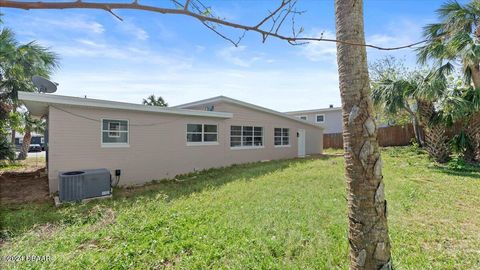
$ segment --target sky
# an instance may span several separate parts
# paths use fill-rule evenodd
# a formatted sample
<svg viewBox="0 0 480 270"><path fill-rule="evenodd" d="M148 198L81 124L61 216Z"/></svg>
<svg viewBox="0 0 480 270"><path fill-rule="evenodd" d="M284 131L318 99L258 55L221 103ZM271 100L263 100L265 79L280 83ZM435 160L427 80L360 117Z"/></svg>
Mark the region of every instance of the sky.
<svg viewBox="0 0 480 270"><path fill-rule="evenodd" d="M121 10L114 12L125 20L121 21L105 11L80 9L68 10L24 10L1 8L5 27L9 27L14 31L19 42L26 43L34 40L58 54L60 58L60 67L50 78L59 84L57 94L137 103L150 94L161 96L172 106L201 99L222 95L280 111L312 109L341 105L338 83L335 43L315 42L300 46L294 46L271 37L263 44L260 34L248 32L237 48L205 27L198 21L188 17L129 10ZM404 45L421 40L422 27L437 20L435 10L445 1L441 0L364 0L365 37L367 43L389 47ZM226 0L221 1L203 0L204 4L211 7L213 14L231 21L253 26L279 5L280 0L244 0L240 1ZM307 11L296 18L295 25L303 28L305 36L335 37L334 1L328 0L298 0L297 9ZM406 60L407 66L416 66L416 52L411 49L389 52L367 49L367 56L369 63L390 55ZM153 1L144 0L140 3L173 8L172 0ZM242 35L241 31L221 27L217 29L235 39ZM291 34L291 22L285 22L284 34Z"/></svg>

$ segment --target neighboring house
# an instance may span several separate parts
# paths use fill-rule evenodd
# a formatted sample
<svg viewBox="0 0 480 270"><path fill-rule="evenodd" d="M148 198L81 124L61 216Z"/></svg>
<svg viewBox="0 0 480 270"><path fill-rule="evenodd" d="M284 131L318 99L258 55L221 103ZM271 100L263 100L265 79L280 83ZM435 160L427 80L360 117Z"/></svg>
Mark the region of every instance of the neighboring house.
<svg viewBox="0 0 480 270"><path fill-rule="evenodd" d="M20 92L19 98L33 115L47 117L48 137L47 165L50 192L58 191L58 173L64 171L105 168L112 172L117 169L121 170L120 185L139 185L155 179L173 178L177 175L204 169L240 163L299 157L311 154L321 154L323 149L323 128L283 113L225 97L218 97L170 108L47 94Z"/></svg>
<svg viewBox="0 0 480 270"><path fill-rule="evenodd" d="M329 108L318 109L297 111L284 112L287 114L301 119L320 126L324 127L324 134L338 133L342 133L342 107L334 107L331 104Z"/></svg>

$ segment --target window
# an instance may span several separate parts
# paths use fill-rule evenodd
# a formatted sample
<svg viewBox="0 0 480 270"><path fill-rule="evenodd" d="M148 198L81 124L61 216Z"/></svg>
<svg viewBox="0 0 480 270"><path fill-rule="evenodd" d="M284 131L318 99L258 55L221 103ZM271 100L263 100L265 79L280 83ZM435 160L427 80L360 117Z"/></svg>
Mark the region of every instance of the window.
<svg viewBox="0 0 480 270"><path fill-rule="evenodd" d="M263 127L247 126L231 126L230 144L232 148L241 147L251 148L262 147L263 145Z"/></svg>
<svg viewBox="0 0 480 270"><path fill-rule="evenodd" d="M120 122L109 122L108 125L108 137L111 138L119 138L120 136L120 131L119 133L120 127Z"/></svg>
<svg viewBox="0 0 480 270"><path fill-rule="evenodd" d="M289 128L275 128L274 131L274 145L277 146L290 146L289 133Z"/></svg>
<svg viewBox="0 0 480 270"><path fill-rule="evenodd" d="M102 145L115 146L124 145L128 145L129 141L128 128L128 122L129 121L125 120L102 119Z"/></svg>
<svg viewBox="0 0 480 270"><path fill-rule="evenodd" d="M304 120L308 120L308 116L304 115L300 116L297 116L301 119Z"/></svg>
<svg viewBox="0 0 480 270"><path fill-rule="evenodd" d="M316 122L319 123L324 123L325 121L325 115L323 114L317 114L316 117Z"/></svg>
<svg viewBox="0 0 480 270"><path fill-rule="evenodd" d="M186 135L187 139L187 144L193 145L204 144L217 144L218 140L218 125L202 124L187 124L187 131Z"/></svg>

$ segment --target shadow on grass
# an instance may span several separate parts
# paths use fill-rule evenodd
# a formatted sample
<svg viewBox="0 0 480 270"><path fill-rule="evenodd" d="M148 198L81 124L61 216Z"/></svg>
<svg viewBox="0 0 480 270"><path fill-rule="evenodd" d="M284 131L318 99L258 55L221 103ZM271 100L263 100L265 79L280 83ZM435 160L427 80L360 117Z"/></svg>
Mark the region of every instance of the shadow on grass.
<svg viewBox="0 0 480 270"><path fill-rule="evenodd" d="M154 181L138 187L133 187L119 188L114 191L114 199L118 199L142 196L150 197L155 196L159 193L165 194L168 201L174 200L195 193L201 192L206 189L216 188L228 183L238 181L249 181L267 174L281 171L295 165L311 161L316 159L327 160L337 156L331 155L319 155L300 159L294 159L259 162L237 165L233 165L226 167L209 169L193 173L178 176L173 179Z"/></svg>
<svg viewBox="0 0 480 270"><path fill-rule="evenodd" d="M34 203L14 205L0 205L0 243L25 232L37 226L49 223L53 224L60 223L68 224L73 223L84 223L90 220L95 206L119 209L127 207L137 200L155 198L158 194L166 195L165 200L170 201L208 189L216 188L235 181L247 181L275 172L279 172L297 164L305 163L316 159L327 160L334 156L321 155L299 159L294 159L252 163L205 170L176 177L174 180L166 180L154 181L143 186L128 188L115 188L114 193L114 198L110 200L101 200L78 204L66 204L57 208L51 203Z"/></svg>
<svg viewBox="0 0 480 270"><path fill-rule="evenodd" d="M471 177L476 179L480 179L480 164L473 164L467 163L460 157L456 156L451 159L448 163L442 164L436 164L435 169L436 171L447 174L457 176L467 177Z"/></svg>
<svg viewBox="0 0 480 270"><path fill-rule="evenodd" d="M466 168L461 169L451 168L447 166L436 165L434 169L435 171L455 176L467 177L472 178L476 180L480 180L480 167Z"/></svg>

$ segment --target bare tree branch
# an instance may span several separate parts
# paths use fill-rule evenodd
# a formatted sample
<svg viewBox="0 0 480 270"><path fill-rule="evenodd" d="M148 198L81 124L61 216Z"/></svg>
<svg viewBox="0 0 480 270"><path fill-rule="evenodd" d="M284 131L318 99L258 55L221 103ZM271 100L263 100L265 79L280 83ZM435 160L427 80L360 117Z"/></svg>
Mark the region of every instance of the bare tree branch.
<svg viewBox="0 0 480 270"><path fill-rule="evenodd" d="M283 22L284 18L278 21L282 12L293 13L291 9L285 8L287 4L291 4L291 0L282 0L281 6L271 13L257 24L253 26L245 25L228 21L211 15L208 7L204 12L196 13L188 10L189 4L193 4L193 1L186 0L186 4L182 5L173 0L182 7L181 9L167 8L140 4L136 0L130 3L100 2L86 2L79 0L71 2L34 2L20 1L0 0L0 7L23 9L27 10L36 9L95 9L104 10L112 14L117 18L123 20L111 10L129 9L154 12L162 14L181 15L195 18L201 22L211 30L236 46L239 44L222 34L211 25L207 23L212 23L237 29L248 31L259 33L265 41L268 36L272 36L285 41L293 45L299 45L314 41L323 42L332 42L355 46L362 46L379 50L389 51L410 48L428 41L424 40L410 44L394 47L383 47L370 44L365 44L344 40L320 37L298 37L294 30L294 36L289 36L278 33L278 30L273 31L274 28L268 31L261 28L268 20L273 20L274 23ZM277 15L275 20L272 19Z"/></svg>
<svg viewBox="0 0 480 270"><path fill-rule="evenodd" d="M186 0L184 7L184 10L188 10L189 4L190 4L190 0Z"/></svg>
<svg viewBox="0 0 480 270"><path fill-rule="evenodd" d="M268 16L266 17L255 26L255 28L260 28L263 24L269 20L277 13L281 10L283 9L283 7L291 2L291 0L286 1L284 0L283 0L280 6L273 12Z"/></svg>
<svg viewBox="0 0 480 270"><path fill-rule="evenodd" d="M122 18L116 14L109 8L105 9L105 10L110 13L115 17L121 21L123 21L123 18ZM78 0L78 2L81 2L81 0Z"/></svg>
<svg viewBox="0 0 480 270"><path fill-rule="evenodd" d="M293 7L295 6L297 2L295 0L292 5L291 3L285 14L281 20L278 24L276 29L275 32L275 33L279 33L278 32L284 21L292 11Z"/></svg>

